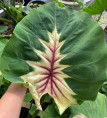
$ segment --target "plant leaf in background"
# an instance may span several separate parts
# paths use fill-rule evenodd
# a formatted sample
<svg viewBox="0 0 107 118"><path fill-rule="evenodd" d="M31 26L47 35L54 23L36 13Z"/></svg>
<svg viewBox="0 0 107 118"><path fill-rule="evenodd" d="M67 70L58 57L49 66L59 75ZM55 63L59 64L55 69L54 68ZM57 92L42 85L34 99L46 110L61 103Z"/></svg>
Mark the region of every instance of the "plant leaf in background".
<svg viewBox="0 0 107 118"><path fill-rule="evenodd" d="M4 35L0 35L0 41L1 39L1 38L10 37L12 36L12 34L6 35L2 34ZM7 40L7 39L6 38L6 40Z"/></svg>
<svg viewBox="0 0 107 118"><path fill-rule="evenodd" d="M59 6L63 8L64 7L66 6L61 2L60 2L57 0L55 0L56 4L57 2Z"/></svg>
<svg viewBox="0 0 107 118"><path fill-rule="evenodd" d="M95 0L95 3L91 4L87 7L84 8L83 11L86 12L91 15L102 14L102 13L107 7L107 0Z"/></svg>
<svg viewBox="0 0 107 118"><path fill-rule="evenodd" d="M24 100L26 104L30 102L32 99L32 95L29 93L27 93L24 98Z"/></svg>
<svg viewBox="0 0 107 118"><path fill-rule="evenodd" d="M32 106L30 110L29 109L29 113L31 116L35 113L36 109L36 106Z"/></svg>
<svg viewBox="0 0 107 118"><path fill-rule="evenodd" d="M3 32L7 31L8 28L7 26L0 26L0 33L3 33ZM5 34L0 34L0 40L3 40L4 37L11 37L12 36L12 34L6 35ZM7 39L4 39L3 43L6 40L6 43L8 42ZM1 46L1 48L3 47ZM1 43L3 45L2 43ZM2 42L2 41L1 42Z"/></svg>
<svg viewBox="0 0 107 118"><path fill-rule="evenodd" d="M105 36L104 32L97 22L93 20L90 16L83 12L76 11L69 7L60 8L56 2L50 2L50 3L43 5L37 9L33 9L16 27L14 31L14 35L6 46L1 58L0 63L2 67L3 76L7 79L12 82L21 83L28 83L28 87L35 101L37 108L41 110L40 100L43 95L47 93L54 99L59 109L60 115L72 104L76 104L78 99L80 101L89 100L93 100L95 99L101 85L106 79L106 60L107 56L106 52L107 48L105 41Z"/></svg>
<svg viewBox="0 0 107 118"><path fill-rule="evenodd" d="M15 7L11 6L10 7L13 14L14 18L18 24L19 20L20 22L23 17L22 10L22 5L21 5L16 9Z"/></svg>
<svg viewBox="0 0 107 118"><path fill-rule="evenodd" d="M75 0L80 6L84 7L85 5L84 0Z"/></svg>
<svg viewBox="0 0 107 118"><path fill-rule="evenodd" d="M107 97L107 82L104 82L104 83L101 88L101 90Z"/></svg>
<svg viewBox="0 0 107 118"><path fill-rule="evenodd" d="M5 31L9 28L7 26L0 26L0 33Z"/></svg>
<svg viewBox="0 0 107 118"><path fill-rule="evenodd" d="M12 2L14 5L12 5L8 4L6 0L2 0L4 1L0 0L0 7L6 14L10 19L11 20L9 20L5 18L0 18L0 21L7 22L15 27L16 25L26 14L22 13L22 6L21 4L18 8L14 8L16 7L14 6L15 4L14 3L16 2L14 2L16 0L12 0L14 1Z"/></svg>
<svg viewBox="0 0 107 118"><path fill-rule="evenodd" d="M70 118L76 118L74 116L82 114L85 116L87 117L85 118L106 118L107 116L107 97L100 93L99 93L96 100L94 102L92 101L86 101L82 104L81 105L77 105L70 107L71 110L71 114ZM82 118L81 116L80 118Z"/></svg>
<svg viewBox="0 0 107 118"><path fill-rule="evenodd" d="M29 13L31 9L30 6L24 6L22 9L22 11L23 13L28 14Z"/></svg>
<svg viewBox="0 0 107 118"><path fill-rule="evenodd" d="M54 104L50 104L52 105L49 105L43 113L43 114L42 118L69 118L70 114L70 110L68 109L60 116L56 109Z"/></svg>

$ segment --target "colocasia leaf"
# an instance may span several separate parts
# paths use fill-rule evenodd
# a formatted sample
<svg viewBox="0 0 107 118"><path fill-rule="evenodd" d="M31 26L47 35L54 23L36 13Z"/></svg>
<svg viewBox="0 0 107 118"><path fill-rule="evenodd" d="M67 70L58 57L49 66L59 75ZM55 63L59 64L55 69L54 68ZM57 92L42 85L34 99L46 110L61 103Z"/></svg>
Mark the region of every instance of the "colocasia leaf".
<svg viewBox="0 0 107 118"><path fill-rule="evenodd" d="M94 100L101 85L106 79L106 62L107 54L106 56L107 49L105 41L105 37L104 33L102 29L97 22L93 20L90 16L83 12L76 11L69 7L60 8L56 2L51 2L31 11L16 27L14 31L14 35L9 42L6 47L2 55L0 62L0 66L2 66L2 70L4 77L10 81L19 83L23 82L28 83L28 87L35 101L37 108L41 110L40 100L43 95L47 93L54 99L58 107L61 115L71 104L75 104L79 101L90 100Z"/></svg>

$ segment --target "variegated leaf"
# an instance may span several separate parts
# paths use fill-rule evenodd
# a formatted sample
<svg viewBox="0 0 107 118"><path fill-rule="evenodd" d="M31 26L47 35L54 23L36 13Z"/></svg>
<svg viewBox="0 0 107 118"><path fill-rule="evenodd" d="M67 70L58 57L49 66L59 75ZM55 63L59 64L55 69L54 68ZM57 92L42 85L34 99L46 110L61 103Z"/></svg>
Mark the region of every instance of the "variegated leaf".
<svg viewBox="0 0 107 118"><path fill-rule="evenodd" d="M106 79L106 58L107 56L106 51L107 49L105 41L104 33L99 24L84 12L76 11L69 7L62 7L64 8L59 7L57 3L53 2L49 3L31 11L16 27L14 31L14 35L9 42L4 51L2 55L0 62L0 66L2 66L2 70L4 77L10 81L19 83L20 82L28 83L28 87L34 99L38 109L42 110L40 103L40 100L43 95L47 93L54 99L58 107L61 115L71 104L76 104L79 99L79 101L88 100L94 100L101 85Z"/></svg>
<svg viewBox="0 0 107 118"><path fill-rule="evenodd" d="M64 80L64 78L69 78L71 77L61 71L64 70L62 69L69 67L68 65L62 65L58 63L67 55L61 55L60 53L60 49L64 42L65 41L59 42L60 34L57 33L57 29L55 28L52 33L50 32L48 32L49 40L49 42L44 41L41 39L39 39L41 44L44 46L45 50L45 52L43 52L39 50L36 49L34 50L41 59L41 61L39 62L31 61L27 61L28 65L29 65L34 68L34 71L29 73L26 75L22 76L22 80L23 78L24 82L28 82L32 84L31 87L29 83L29 87L30 91L31 92L33 96L33 90L36 90L36 92L34 96L34 98L37 99L36 101L36 105L37 103L39 109L41 109L40 105L38 105L38 101L40 101L40 99L43 95L47 93L53 97L61 113L69 106L73 103L74 104L76 104L76 100L70 95L75 95L75 94L69 87ZM38 97L36 98L35 97L36 95Z"/></svg>

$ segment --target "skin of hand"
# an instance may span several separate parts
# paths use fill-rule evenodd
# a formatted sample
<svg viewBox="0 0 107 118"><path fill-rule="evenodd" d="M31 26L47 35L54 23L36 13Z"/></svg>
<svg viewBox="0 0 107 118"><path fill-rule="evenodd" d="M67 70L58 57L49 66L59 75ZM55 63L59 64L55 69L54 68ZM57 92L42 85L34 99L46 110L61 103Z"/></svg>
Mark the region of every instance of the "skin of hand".
<svg viewBox="0 0 107 118"><path fill-rule="evenodd" d="M0 100L0 118L19 118L20 113L22 104L23 102L24 97L26 92L26 88L21 84L17 83L12 83L9 87L5 94L3 96Z"/></svg>

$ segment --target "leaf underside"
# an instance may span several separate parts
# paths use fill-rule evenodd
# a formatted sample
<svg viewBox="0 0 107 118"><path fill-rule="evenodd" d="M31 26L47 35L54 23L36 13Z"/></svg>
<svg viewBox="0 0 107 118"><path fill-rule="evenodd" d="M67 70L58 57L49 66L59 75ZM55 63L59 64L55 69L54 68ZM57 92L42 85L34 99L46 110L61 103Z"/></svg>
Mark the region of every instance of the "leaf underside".
<svg viewBox="0 0 107 118"><path fill-rule="evenodd" d="M105 38L104 33L98 23L93 20L90 16L83 12L73 10L69 7L60 8L58 4L54 2L49 3L31 11L16 27L14 31L14 35L9 42L6 47L3 53L0 61L0 65L2 69L3 76L10 81L18 83L28 83L28 87L35 101L37 108L41 110L40 100L43 95L47 93L53 97L59 109L60 114L62 114L66 108L72 104L76 104L78 100L82 101L87 100L94 100L101 85L106 79L106 47Z"/></svg>

